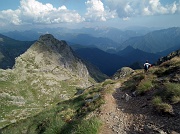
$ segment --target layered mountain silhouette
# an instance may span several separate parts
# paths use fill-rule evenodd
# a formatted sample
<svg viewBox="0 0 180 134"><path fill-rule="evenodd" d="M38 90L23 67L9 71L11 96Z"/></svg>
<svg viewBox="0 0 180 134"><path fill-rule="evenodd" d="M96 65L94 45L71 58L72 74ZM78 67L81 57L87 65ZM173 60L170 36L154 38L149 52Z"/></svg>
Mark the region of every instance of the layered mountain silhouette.
<svg viewBox="0 0 180 134"><path fill-rule="evenodd" d="M104 73L111 76L120 68L124 66L129 66L133 68L133 69L142 68L143 63L147 60L152 63L156 62L159 57L164 56L173 51L180 49L180 41L179 37L180 33L180 28L176 27L160 30L154 31L142 36L142 33L136 33L132 31L123 31L116 29L111 28L97 29L88 28L78 29L71 30L69 29L58 28L56 32L52 29L49 29L50 32L54 33L54 36L59 39L65 39L68 43L79 56L85 60L92 63ZM31 41L29 45L24 41L25 45L20 45L21 43L13 41L16 46L19 46L12 49L7 49L8 45L1 45L0 56L1 62L0 67L5 69L10 68L14 65L14 59L21 54L27 50L31 43ZM24 34L21 32L16 31L12 32L6 33L14 37L17 32L18 32L16 37L22 38L24 37L20 35L28 36L30 39L33 34L35 39L41 33L45 32L45 29L38 33L32 30L33 31L25 31ZM119 41L119 43L117 38L121 38L124 42ZM3 44L8 44L4 39ZM15 51L17 52L10 52Z"/></svg>
<svg viewBox="0 0 180 134"><path fill-rule="evenodd" d="M86 27L79 29L73 29L58 27L60 28L51 28L39 29L35 29L23 31L11 31L3 33L5 35L14 39L19 40L25 41L30 40L37 40L41 34L50 33L54 35L57 38L62 40L62 39L67 41L73 39L74 39L74 37L79 35L80 36L88 35L92 37L101 37L110 39L117 43L121 43L130 38L130 37L141 36L147 33L149 30L145 29L147 30L122 30L115 28L108 27L102 28L98 27L94 28L84 28Z"/></svg>
<svg viewBox="0 0 180 134"><path fill-rule="evenodd" d="M90 62L95 65L104 73L110 76L114 74L117 70L123 66L127 65L128 63L127 59L126 59L123 57L121 57L115 54L111 54L103 51L97 48L79 48L81 49L76 49L75 51L79 56L85 60Z"/></svg>
<svg viewBox="0 0 180 134"><path fill-rule="evenodd" d="M111 52L113 50L117 50L117 51L125 49L127 46L131 46L136 49L136 48L149 53L159 53L159 52L164 55L169 54L167 53L176 50L180 44L180 39L178 38L180 34L180 28L178 27L174 27L172 28L165 29L159 30L155 30L151 32L147 33L151 30L144 30L146 32L143 32L143 30L127 30L122 31L122 30L114 28L93 28L71 29L66 28L46 29L35 29L27 31L14 31L3 33L7 36L18 40L37 40L38 38L41 34L50 33L54 35L57 39L64 40L73 44L79 44L85 46L93 46L105 51ZM172 50L165 53L161 52L168 50L166 49ZM108 50L110 49L111 51Z"/></svg>
<svg viewBox="0 0 180 134"><path fill-rule="evenodd" d="M129 66L133 68L134 69L142 68L145 61L148 60L152 63L155 63L158 59L160 56L161 55L150 53L148 53L138 49L134 49L133 47L129 46L123 50L120 51L116 54L111 54L103 51L97 48L81 48L75 47L74 49L77 54L84 59L91 62L91 63L95 65L104 73L110 76L114 74L118 69L125 66Z"/></svg>
<svg viewBox="0 0 180 134"><path fill-rule="evenodd" d="M71 35L69 39L65 39L72 43L77 44L79 44L83 46L90 47L88 46L93 46L98 48L104 51L107 51L109 49L113 49L113 50L120 46L120 44L110 39L102 37L94 37L90 35L86 34L78 34L73 36L72 37Z"/></svg>
<svg viewBox="0 0 180 134"><path fill-rule="evenodd" d="M157 61L159 59L160 55L152 53L145 52L139 49L134 49L133 47L129 46L127 47L123 50L120 51L116 54L120 55L120 56L125 58L128 59L129 63L131 64L135 62L138 62L143 63L147 60L151 61L153 63Z"/></svg>
<svg viewBox="0 0 180 134"><path fill-rule="evenodd" d="M174 27L172 28L166 29L154 31L147 34L143 36L135 37L129 39L123 43L121 45L120 49L125 48L128 46L132 46L133 48L137 48L143 51L151 53L154 53L166 51L168 49L174 50L175 49L180 48L180 28L178 27Z"/></svg>

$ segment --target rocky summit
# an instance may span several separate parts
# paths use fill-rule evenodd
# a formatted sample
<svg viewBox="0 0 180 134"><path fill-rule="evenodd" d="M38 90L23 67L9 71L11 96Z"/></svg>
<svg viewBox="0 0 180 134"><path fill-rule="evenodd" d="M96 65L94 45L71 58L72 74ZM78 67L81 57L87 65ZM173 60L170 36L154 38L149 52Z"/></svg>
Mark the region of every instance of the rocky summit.
<svg viewBox="0 0 180 134"><path fill-rule="evenodd" d="M38 41L33 44L26 52L16 59L16 62L14 67L16 71L22 72L19 74L22 79L21 80L25 78L22 78L28 76L23 73L27 73L31 75L36 74L43 74L45 78L51 77L52 73L56 81L57 80L64 80L68 81L68 80L72 81L75 77L75 79L80 79L75 82L75 83L85 87L90 85L90 82L88 81L89 73L86 67L79 58L76 57L71 49L66 43L65 41L60 41L56 39L51 35L50 34L46 34L41 36Z"/></svg>

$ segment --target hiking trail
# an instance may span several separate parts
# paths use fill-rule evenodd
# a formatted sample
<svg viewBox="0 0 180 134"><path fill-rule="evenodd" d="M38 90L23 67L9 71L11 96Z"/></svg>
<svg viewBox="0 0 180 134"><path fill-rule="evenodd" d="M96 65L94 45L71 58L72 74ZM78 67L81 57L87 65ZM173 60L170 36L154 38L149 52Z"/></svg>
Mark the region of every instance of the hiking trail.
<svg viewBox="0 0 180 134"><path fill-rule="evenodd" d="M151 109L152 107L150 104L150 97L152 96L142 96L130 97L133 95L128 92L126 90L126 92L121 90L121 82L117 82L114 86L114 93L107 93L104 95L105 103L101 108L100 117L103 123L99 134L152 134L180 134L170 129L169 131L169 125L171 125L171 128L178 128L179 120L180 119L175 119L175 117L170 118L168 117L162 117L154 114Z"/></svg>

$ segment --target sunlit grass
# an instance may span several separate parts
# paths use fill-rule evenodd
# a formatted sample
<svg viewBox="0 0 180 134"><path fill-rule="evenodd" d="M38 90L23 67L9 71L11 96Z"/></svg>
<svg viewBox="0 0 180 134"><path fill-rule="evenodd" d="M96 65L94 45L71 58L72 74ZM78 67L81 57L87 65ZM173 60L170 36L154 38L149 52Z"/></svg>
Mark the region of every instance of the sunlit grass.
<svg viewBox="0 0 180 134"><path fill-rule="evenodd" d="M102 97L101 96L101 92L103 92L101 89L100 91L98 87L91 87L93 88L87 90L82 94L78 96L68 100L60 102L56 105L49 107L48 107L38 114L32 117L30 117L26 119L17 121L16 124L12 124L3 130L2 129L3 134L10 134L29 133L38 134L42 133L47 134L58 134L62 133L73 134L97 134L101 125L101 123L99 119L94 117L95 116L89 117L88 118L89 113L99 108L103 103L104 102ZM97 96L97 92L99 93Z"/></svg>
<svg viewBox="0 0 180 134"><path fill-rule="evenodd" d="M173 111L173 109L171 105L162 101L162 98L159 96L155 96L152 101L152 103L156 110L160 113L172 113Z"/></svg>
<svg viewBox="0 0 180 134"><path fill-rule="evenodd" d="M136 87L138 88L136 89L138 94L143 94L152 89L153 85L151 80L147 79L148 80L145 80L139 83L140 84Z"/></svg>
<svg viewBox="0 0 180 134"><path fill-rule="evenodd" d="M166 90L164 91L164 95L166 98L167 99L171 101L172 103L176 103L180 102L179 100L180 96L180 84L178 83L166 83L165 86Z"/></svg>

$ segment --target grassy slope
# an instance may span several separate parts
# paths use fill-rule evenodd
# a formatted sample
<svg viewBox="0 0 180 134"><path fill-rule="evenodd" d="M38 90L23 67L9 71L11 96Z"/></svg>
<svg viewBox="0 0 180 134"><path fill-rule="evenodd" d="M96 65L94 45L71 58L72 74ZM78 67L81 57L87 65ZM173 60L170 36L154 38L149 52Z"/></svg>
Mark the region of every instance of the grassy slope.
<svg viewBox="0 0 180 134"><path fill-rule="evenodd" d="M129 90L136 95L142 95L151 94L152 98L152 103L154 107L155 108L153 109L162 114L166 113L170 114L174 114L174 111L173 106L179 103L180 101L180 80L179 82L180 74L180 57L176 57L163 63L159 66L150 68L149 73L145 74L141 71L129 78L129 80L124 83L123 90Z"/></svg>
<svg viewBox="0 0 180 134"><path fill-rule="evenodd" d="M0 70L0 96L1 100L0 103L1 107L0 109L1 113L0 115L1 117L0 128L12 123L17 122L22 119L26 119L26 118L34 115L42 111L46 108L59 102L62 101L69 99L74 96L78 86L74 83L78 83L78 78L76 79L75 77L69 80L65 81L57 81L54 79L50 77L44 77L49 73L46 73L42 72L38 74L36 73L31 73L23 74L26 78L20 82L19 78L18 80L20 73L15 73L15 71L11 70Z"/></svg>
<svg viewBox="0 0 180 134"><path fill-rule="evenodd" d="M100 83L99 85L93 86L85 90L83 89L78 89L79 91L84 93L79 95L73 97L73 98L53 105L45 109L45 110L38 114L32 117L26 118L28 119L21 120L13 124L12 124L1 130L3 134L9 134L14 133L12 134L27 133L34 133L32 134L41 133L50 134L66 133L70 134L71 133L79 133L94 134L98 133L99 129L101 123L96 116L91 116L90 113L100 107L100 105L104 103L103 100L102 95L104 91L102 90L102 86Z"/></svg>

